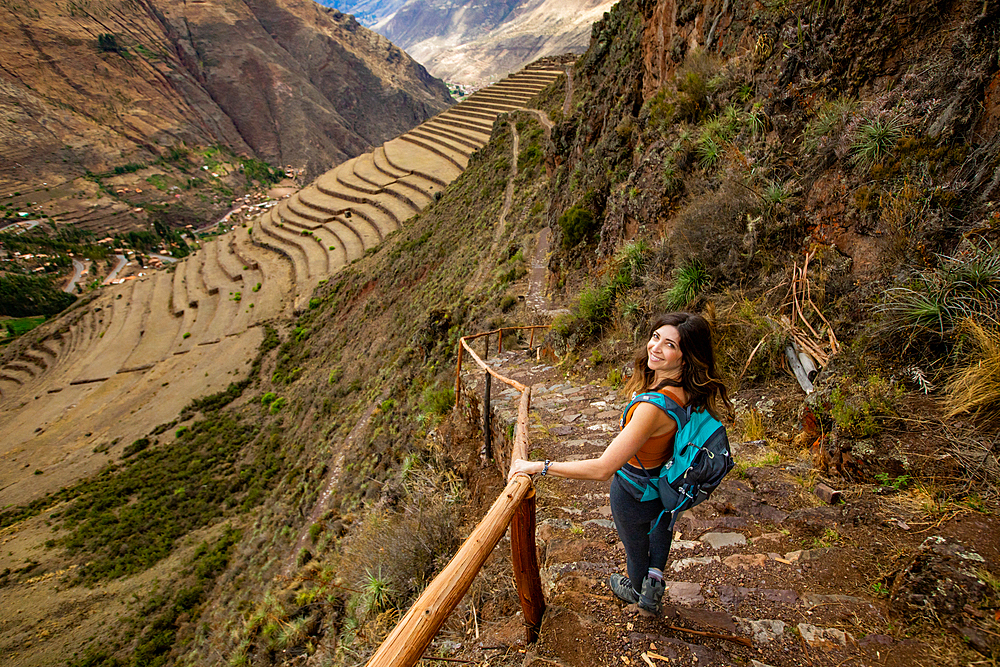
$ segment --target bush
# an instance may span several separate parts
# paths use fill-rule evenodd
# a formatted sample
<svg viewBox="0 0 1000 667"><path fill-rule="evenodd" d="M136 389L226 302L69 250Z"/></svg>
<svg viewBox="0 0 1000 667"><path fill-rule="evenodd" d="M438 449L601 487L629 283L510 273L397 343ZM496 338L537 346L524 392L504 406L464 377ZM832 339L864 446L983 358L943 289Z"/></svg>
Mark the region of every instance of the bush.
<svg viewBox="0 0 1000 667"><path fill-rule="evenodd" d="M421 410L426 413L442 416L448 412L454 405L455 399L454 388L450 386L441 388L429 387L423 392L421 404Z"/></svg>
<svg viewBox="0 0 1000 667"><path fill-rule="evenodd" d="M145 438L139 438L129 445L125 447L122 453L122 458L127 458L137 453L146 449L151 444L149 439L144 437Z"/></svg>
<svg viewBox="0 0 1000 667"><path fill-rule="evenodd" d="M563 234L562 245L564 249L571 249L592 235L597 226L593 213L587 209L579 206L573 206L561 215L558 222Z"/></svg>
<svg viewBox="0 0 1000 667"><path fill-rule="evenodd" d="M902 389L876 374L859 383L847 381L834 389L831 395L830 415L842 434L849 438L869 438L881 432L887 424L895 420L897 416L895 405L902 395Z"/></svg>
<svg viewBox="0 0 1000 667"><path fill-rule="evenodd" d="M104 52L122 53L124 50L118 43L115 35L110 33L103 33L98 35L97 42L98 49Z"/></svg>

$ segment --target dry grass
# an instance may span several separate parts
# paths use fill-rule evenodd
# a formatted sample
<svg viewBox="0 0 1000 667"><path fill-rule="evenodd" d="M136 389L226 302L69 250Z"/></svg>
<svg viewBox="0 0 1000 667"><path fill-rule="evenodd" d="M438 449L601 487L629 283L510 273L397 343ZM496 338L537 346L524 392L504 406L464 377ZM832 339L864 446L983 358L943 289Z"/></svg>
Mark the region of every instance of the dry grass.
<svg viewBox="0 0 1000 667"><path fill-rule="evenodd" d="M965 413L970 413L978 417L988 413L992 419L996 419L996 409L1000 404L1000 329L989 329L972 319L968 319L960 326L960 331L965 333L977 352L972 355L970 364L956 372L945 388L944 407L948 418Z"/></svg>
<svg viewBox="0 0 1000 667"><path fill-rule="evenodd" d="M763 416L757 409L751 409L740 417L744 442L763 440L766 433L766 429Z"/></svg>

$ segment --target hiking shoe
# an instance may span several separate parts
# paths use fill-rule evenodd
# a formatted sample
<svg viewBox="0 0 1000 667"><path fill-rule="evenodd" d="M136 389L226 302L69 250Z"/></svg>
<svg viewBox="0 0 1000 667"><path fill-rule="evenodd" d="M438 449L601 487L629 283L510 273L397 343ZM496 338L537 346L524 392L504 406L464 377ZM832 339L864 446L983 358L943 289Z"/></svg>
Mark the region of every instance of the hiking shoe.
<svg viewBox="0 0 1000 667"><path fill-rule="evenodd" d="M615 574L610 576L609 585L613 593L620 599L628 604L636 604L640 599L640 595L633 587L628 577L619 574Z"/></svg>
<svg viewBox="0 0 1000 667"><path fill-rule="evenodd" d="M665 589L665 583L661 580L657 580L647 576L643 581L640 595L638 601L639 610L645 614L656 616L661 612L661 602Z"/></svg>

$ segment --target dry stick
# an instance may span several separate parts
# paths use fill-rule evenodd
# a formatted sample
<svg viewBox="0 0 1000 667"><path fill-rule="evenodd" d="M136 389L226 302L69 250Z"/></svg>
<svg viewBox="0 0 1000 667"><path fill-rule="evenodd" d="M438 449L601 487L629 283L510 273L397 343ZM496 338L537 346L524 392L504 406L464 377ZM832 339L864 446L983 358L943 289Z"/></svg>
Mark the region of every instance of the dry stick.
<svg viewBox="0 0 1000 667"><path fill-rule="evenodd" d="M699 636L720 639L730 641L751 648L753 647L752 639L704 631L700 631L667 624L667 628L677 631Z"/></svg>
<svg viewBox="0 0 1000 667"><path fill-rule="evenodd" d="M746 363L737 380L737 381L741 380L746 371L748 370L749 366L758 350L770 334L767 334L763 337L762 337L751 353Z"/></svg>
<svg viewBox="0 0 1000 667"><path fill-rule="evenodd" d="M419 661L438 661L459 663L470 664L474 664L475 661L459 659L451 658L427 657L421 657Z"/></svg>
<svg viewBox="0 0 1000 667"><path fill-rule="evenodd" d="M800 633L799 637L801 641L804 653L809 665L812 667L814 663L811 659L808 649L807 644L803 636Z"/></svg>
<svg viewBox="0 0 1000 667"><path fill-rule="evenodd" d="M793 296L795 296L795 302L796 310L800 318L805 324L814 337L821 338L812 326L810 322L805 318L802 309L801 304L798 299L793 290ZM799 275L798 282L804 282L808 287L808 282L804 275L805 263L803 269L799 271ZM800 293L802 290L800 287Z"/></svg>

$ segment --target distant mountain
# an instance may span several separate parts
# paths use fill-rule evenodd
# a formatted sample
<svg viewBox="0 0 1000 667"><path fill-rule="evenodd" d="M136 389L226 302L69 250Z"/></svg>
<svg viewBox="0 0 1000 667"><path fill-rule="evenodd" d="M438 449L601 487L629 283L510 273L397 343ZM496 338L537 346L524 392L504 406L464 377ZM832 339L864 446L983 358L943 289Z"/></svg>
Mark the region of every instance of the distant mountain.
<svg viewBox="0 0 1000 667"><path fill-rule="evenodd" d="M144 162L182 145L221 146L277 164L297 166L311 176L409 129L453 103L444 85L389 41L363 27L354 18L308 0L214 0L208 3L179 0L113 0L97 3L69 3L43 0L30 3L4 3L0 8L0 146L0 191L31 180L69 181L86 171L99 172L126 162Z"/></svg>
<svg viewBox="0 0 1000 667"><path fill-rule="evenodd" d="M478 83L504 75L540 57L573 51L582 53L589 44L592 24L611 8L613 2L601 0L316 0L321 3L355 15L361 22L387 37L428 68L431 73L446 80L465 83Z"/></svg>

